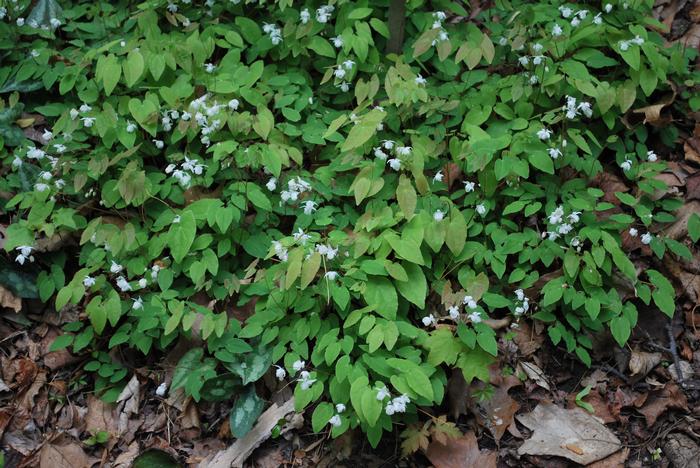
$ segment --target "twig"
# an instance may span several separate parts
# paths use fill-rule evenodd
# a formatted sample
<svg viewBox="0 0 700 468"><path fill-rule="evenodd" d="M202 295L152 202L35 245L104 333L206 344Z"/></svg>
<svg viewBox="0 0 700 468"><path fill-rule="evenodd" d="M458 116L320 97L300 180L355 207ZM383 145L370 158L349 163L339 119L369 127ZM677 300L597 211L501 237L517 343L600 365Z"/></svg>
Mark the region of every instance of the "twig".
<svg viewBox="0 0 700 468"><path fill-rule="evenodd" d="M669 351L673 358L674 363L676 370L677 378L681 388L686 388L686 383L684 379L683 374L682 368L680 364L680 359L678 355L677 348L677 344L674 335L672 322L670 321L666 326L667 333L669 341Z"/></svg>

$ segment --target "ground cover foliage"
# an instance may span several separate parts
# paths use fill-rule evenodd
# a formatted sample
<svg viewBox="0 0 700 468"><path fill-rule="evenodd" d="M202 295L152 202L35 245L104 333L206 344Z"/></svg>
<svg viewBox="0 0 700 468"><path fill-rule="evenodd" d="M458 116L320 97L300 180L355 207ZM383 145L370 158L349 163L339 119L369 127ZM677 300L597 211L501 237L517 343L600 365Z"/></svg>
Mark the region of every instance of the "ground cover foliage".
<svg viewBox="0 0 700 468"><path fill-rule="evenodd" d="M56 311L79 310L50 348L92 353L84 365L103 401L115 402L133 376L111 350L133 349L145 356L162 355L183 339L196 340L159 392L182 390L196 401L230 401L230 431L236 438L246 435L266 406L266 396L258 382L266 375L293 386L296 409L310 408L312 430L338 436L358 426L374 446L397 425L429 422L404 432L406 452L419 449L430 436L441 440L461 434L452 422L428 414L443 403L451 370L457 368L466 382L491 380L489 367L499 356L499 341L512 339L521 322L535 320L553 342L589 366L594 336L609 332L620 347L628 341L642 307L673 318L676 293L666 271L637 267L622 244L633 241L658 259L694 256L685 241L700 238L700 216L688 216L686 240L659 234L683 204L660 176L681 138L694 130L687 116L698 110L696 49L666 42L648 1L585 3L500 1L475 9L456 2L213 2L40 2L4 2L0 27L0 143L2 208L6 222L1 284L13 296L50 302ZM617 174L620 185L599 183L604 172Z"/></svg>

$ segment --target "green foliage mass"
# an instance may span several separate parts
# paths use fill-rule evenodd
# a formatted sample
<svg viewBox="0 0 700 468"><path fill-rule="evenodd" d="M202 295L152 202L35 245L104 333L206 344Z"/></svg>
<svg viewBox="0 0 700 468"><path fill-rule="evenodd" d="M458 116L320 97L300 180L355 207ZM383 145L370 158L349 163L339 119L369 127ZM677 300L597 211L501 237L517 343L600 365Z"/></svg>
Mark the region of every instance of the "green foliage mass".
<svg viewBox="0 0 700 468"><path fill-rule="evenodd" d="M648 17L652 1L575 4L497 0L492 8L470 13L461 2L408 0L402 54L385 54L390 33L387 2L374 0L330 2L167 1L5 1L0 28L0 145L2 209L10 221L5 246L14 276L4 273L5 285L54 303L56 310L77 307L80 313L53 345L93 353L85 369L94 371L96 391L113 401L129 378L127 369L107 354L114 347L130 347L144 354L162 353L181 338L199 338L204 343L183 357L171 383L196 399L231 400L232 433L244 435L264 406L252 384L268 372L293 383L297 409L314 405L313 428L336 436L359 425L374 446L395 423L417 421L417 408L441 405L450 368L460 369L467 381L486 380L500 348L489 319L510 318L514 327L524 317L545 322L551 341L590 365L591 335L608 329L622 346L637 322L637 305L647 304L674 315L674 286L657 270L639 271L622 248L621 233L631 231L658 256L691 254L683 244L648 231L673 220L681 201L664 195L665 184L657 179L690 111L698 111L697 76L689 69L696 52L663 42L661 24ZM634 190L598 183L605 168ZM659 131L659 112L682 117ZM693 217L690 235L697 241L700 222Z"/></svg>

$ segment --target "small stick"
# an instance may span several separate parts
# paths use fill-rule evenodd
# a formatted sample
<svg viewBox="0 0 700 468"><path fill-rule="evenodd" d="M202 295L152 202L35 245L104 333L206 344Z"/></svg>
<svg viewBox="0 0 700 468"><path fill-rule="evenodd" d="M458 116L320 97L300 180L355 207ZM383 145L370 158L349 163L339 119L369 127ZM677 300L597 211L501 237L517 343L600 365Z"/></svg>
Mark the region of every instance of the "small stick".
<svg viewBox="0 0 700 468"><path fill-rule="evenodd" d="M677 344L673 332L673 328L672 323L670 320L666 327L669 340L669 351L672 355L679 383L682 388L686 388L686 384L683 376L683 372L680 363L680 359L678 355L677 348Z"/></svg>

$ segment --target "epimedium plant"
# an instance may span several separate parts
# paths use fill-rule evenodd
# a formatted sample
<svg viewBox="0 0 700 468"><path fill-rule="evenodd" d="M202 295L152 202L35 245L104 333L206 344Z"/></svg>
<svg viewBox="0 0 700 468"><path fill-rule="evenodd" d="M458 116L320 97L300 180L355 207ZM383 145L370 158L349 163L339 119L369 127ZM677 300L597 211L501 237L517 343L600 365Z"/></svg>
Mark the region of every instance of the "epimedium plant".
<svg viewBox="0 0 700 468"><path fill-rule="evenodd" d="M466 381L485 380L500 348L492 320L507 318L514 328L523 317L545 322L551 340L590 365L591 335L607 330L623 346L636 323L638 304L652 305L671 317L674 312L674 286L657 270L638 271L621 245L622 232L638 238L660 258L667 254L691 257L685 244L652 233L652 226L672 222L681 201L664 196L660 174L681 130L682 120L659 130L632 112L655 104L682 115L700 106L690 62L696 52L665 44L647 1L589 3L498 1L472 18L461 3L407 1L400 53L387 53L392 11L382 2L165 2L7 2L0 10L0 91L3 95L0 123L3 207L10 221L5 248L19 274L36 276L34 293L60 310L76 307L81 312L52 347L92 351L96 388L106 400L115 400L129 376L126 367L110 358L109 349L128 346L146 354L164 351L182 337L203 340L179 361L170 389L182 388L196 400L233 400L230 425L235 436L246 434L265 405L253 384L268 372L280 381L293 382L296 409L313 406L312 426L336 436L359 425L374 446L398 422L417 423L419 409L442 404L449 368L460 369ZM635 190L607 193L594 182L606 166ZM455 431L442 417L415 433L442 437ZM700 220L694 218L689 234L697 241Z"/></svg>

